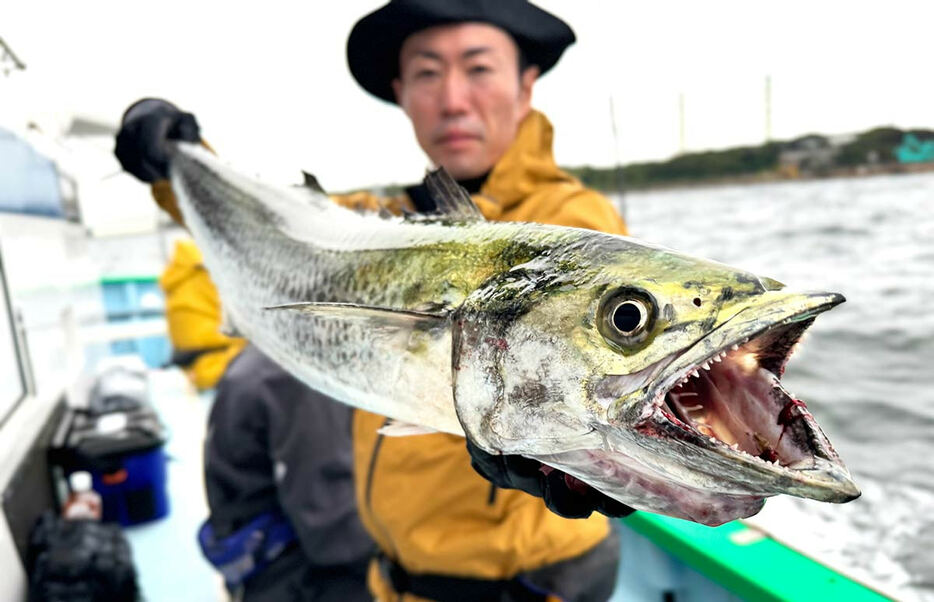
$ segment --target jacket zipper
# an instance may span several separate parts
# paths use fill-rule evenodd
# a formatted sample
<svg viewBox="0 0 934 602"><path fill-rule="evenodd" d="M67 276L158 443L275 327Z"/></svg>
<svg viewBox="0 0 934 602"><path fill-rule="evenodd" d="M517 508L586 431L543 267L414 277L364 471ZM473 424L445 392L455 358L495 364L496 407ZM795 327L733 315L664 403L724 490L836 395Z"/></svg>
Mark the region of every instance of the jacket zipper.
<svg viewBox="0 0 934 602"><path fill-rule="evenodd" d="M372 506L372 491L376 461L384 438L384 434L378 434L369 463L366 478L365 502L367 511L374 524L379 530L392 551L392 556L394 560L398 560L398 555L395 548L394 543L386 530L373 511ZM388 425L391 419L387 417L382 426Z"/></svg>

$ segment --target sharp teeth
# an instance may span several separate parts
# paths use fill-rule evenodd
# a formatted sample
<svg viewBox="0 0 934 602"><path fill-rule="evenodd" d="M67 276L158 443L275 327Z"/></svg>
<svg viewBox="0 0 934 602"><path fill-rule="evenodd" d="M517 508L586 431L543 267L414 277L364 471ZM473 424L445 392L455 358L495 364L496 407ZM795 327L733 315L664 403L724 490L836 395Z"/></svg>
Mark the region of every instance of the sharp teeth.
<svg viewBox="0 0 934 602"><path fill-rule="evenodd" d="M706 361L702 366L703 369L709 371L710 369L710 362L708 361Z"/></svg>
<svg viewBox="0 0 934 602"><path fill-rule="evenodd" d="M734 443L730 445L731 449L732 449L738 452L739 448L738 442L734 442Z"/></svg>

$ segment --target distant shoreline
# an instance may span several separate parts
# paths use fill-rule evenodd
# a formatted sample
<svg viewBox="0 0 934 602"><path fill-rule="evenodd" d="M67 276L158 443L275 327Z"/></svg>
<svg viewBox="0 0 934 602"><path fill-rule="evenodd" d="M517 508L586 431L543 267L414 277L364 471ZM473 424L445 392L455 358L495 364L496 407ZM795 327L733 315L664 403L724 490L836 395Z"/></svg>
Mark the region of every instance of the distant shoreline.
<svg viewBox="0 0 934 602"><path fill-rule="evenodd" d="M803 174L795 177L791 177L775 171L741 175L655 183L638 186L627 186L623 182L622 193L651 191L741 185L784 183L884 175L898 175L934 172L934 162L922 163L894 163L835 168L822 173ZM620 189L600 187L599 191L609 194L620 194Z"/></svg>

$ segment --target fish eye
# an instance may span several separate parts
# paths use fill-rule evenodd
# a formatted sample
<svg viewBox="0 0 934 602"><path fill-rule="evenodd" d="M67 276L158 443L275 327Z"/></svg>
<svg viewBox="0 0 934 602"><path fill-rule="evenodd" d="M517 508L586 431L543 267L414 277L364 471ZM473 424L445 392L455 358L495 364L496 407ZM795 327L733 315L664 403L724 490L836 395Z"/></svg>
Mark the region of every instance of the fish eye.
<svg viewBox="0 0 934 602"><path fill-rule="evenodd" d="M625 348L630 348L644 341L654 321L655 305L651 296L640 289L621 289L612 292L605 297L601 304L599 312L598 328L604 338L618 346Z"/></svg>
<svg viewBox="0 0 934 602"><path fill-rule="evenodd" d="M619 332L625 336L631 336L644 326L647 321L648 314L644 304L640 301L632 300L627 300L616 306L611 319L614 326Z"/></svg>

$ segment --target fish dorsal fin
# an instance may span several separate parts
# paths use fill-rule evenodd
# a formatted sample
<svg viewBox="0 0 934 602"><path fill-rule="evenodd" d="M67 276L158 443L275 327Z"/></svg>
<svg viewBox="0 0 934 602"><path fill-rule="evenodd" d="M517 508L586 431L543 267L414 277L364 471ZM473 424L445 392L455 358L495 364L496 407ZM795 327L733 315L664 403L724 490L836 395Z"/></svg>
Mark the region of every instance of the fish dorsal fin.
<svg viewBox="0 0 934 602"><path fill-rule="evenodd" d="M485 219L479 209L465 189L458 184L443 167L425 174L425 184L436 205L436 210L430 217L438 219L477 220L481 221Z"/></svg>
<svg viewBox="0 0 934 602"><path fill-rule="evenodd" d="M419 327L431 328L439 325L447 320L447 313L440 311L419 311L344 303L312 302L304 302L272 306L264 309L279 311L295 311L317 317L366 322L376 326L382 326L415 328Z"/></svg>
<svg viewBox="0 0 934 602"><path fill-rule="evenodd" d="M327 194L323 188L316 177L312 174L303 170L302 169L303 181L302 185L307 188L311 190L323 194Z"/></svg>

